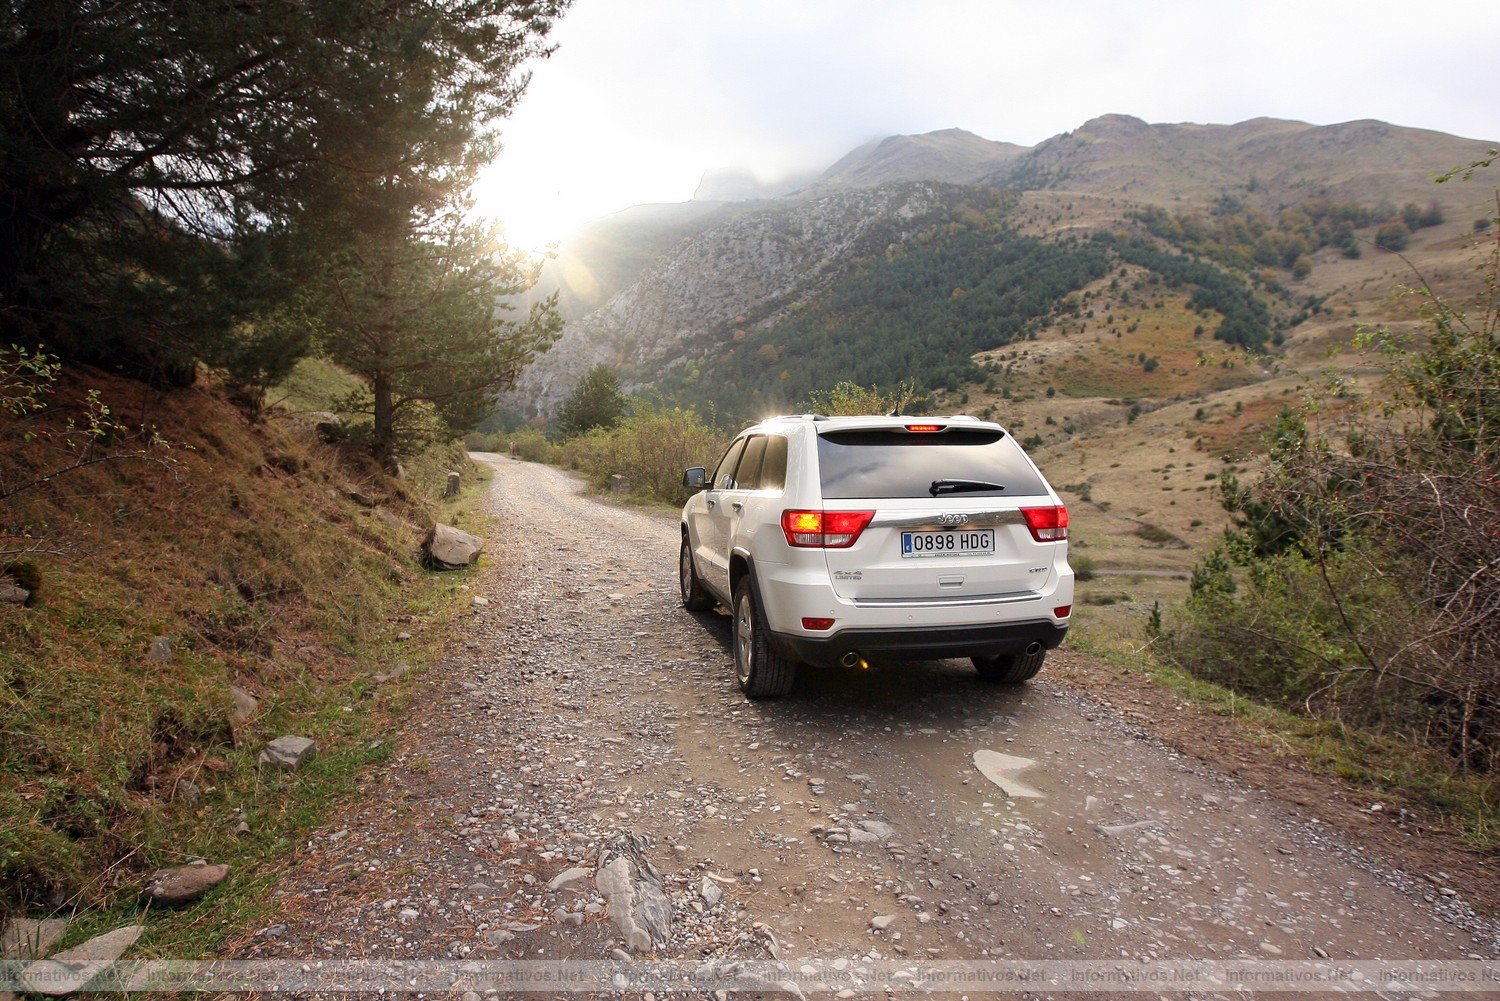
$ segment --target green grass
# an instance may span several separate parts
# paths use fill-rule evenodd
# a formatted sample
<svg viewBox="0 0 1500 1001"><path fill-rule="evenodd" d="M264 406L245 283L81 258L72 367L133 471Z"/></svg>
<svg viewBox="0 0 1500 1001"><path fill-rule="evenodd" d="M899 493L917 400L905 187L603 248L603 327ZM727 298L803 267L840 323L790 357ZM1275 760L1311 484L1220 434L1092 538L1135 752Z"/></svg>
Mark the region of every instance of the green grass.
<svg viewBox="0 0 1500 1001"><path fill-rule="evenodd" d="M359 379L331 362L313 357L306 357L299 361L289 376L279 385L267 393L267 402L279 406L292 413L303 414L333 410L336 401L357 389L361 384Z"/></svg>

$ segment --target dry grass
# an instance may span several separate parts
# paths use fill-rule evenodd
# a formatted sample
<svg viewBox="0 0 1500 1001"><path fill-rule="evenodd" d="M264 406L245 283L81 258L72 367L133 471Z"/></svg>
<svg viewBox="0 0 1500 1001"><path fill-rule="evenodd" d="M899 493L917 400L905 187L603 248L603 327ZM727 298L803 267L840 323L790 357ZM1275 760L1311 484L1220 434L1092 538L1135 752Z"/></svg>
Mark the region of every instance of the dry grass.
<svg viewBox="0 0 1500 1001"><path fill-rule="evenodd" d="M1142 268L1118 269L1084 289L1083 315L1058 318L1035 339L977 355L976 361L997 366L991 386L972 384L939 400L934 410L992 416L1024 442L1073 511L1075 550L1095 560L1099 569L1189 570L1226 526L1217 480L1226 472L1250 470L1280 410L1297 406L1310 388L1323 385L1332 373L1365 392L1372 386L1372 359L1349 348L1361 325L1411 326L1416 320L1390 297L1395 285L1414 276L1395 255L1370 253L1352 262L1331 252L1321 256L1310 279L1292 285L1293 294L1326 296L1325 311L1289 331L1285 349L1270 357L1249 356L1212 339L1218 316L1205 318L1187 309L1186 295L1150 284ZM1040 234L1121 226L1131 205L1123 200L1064 191L1027 192L1020 218ZM1437 235L1420 249L1423 266L1436 274L1461 277L1464 241ZM1144 522L1158 526L1187 546L1163 545L1137 535ZM1141 357L1156 360L1150 372ZM1179 597L1179 587L1161 597Z"/></svg>
<svg viewBox="0 0 1500 1001"><path fill-rule="evenodd" d="M254 424L211 389L158 394L136 383L93 372L71 373L60 387L54 421L88 389L97 389L125 426L154 428L171 445L152 460L100 464L15 498L0 516L71 551L39 559L44 589L34 608L0 605L0 909L100 906L132 897L142 871L200 856L249 861L275 855L377 752L366 739L384 711L382 699L368 700L369 677L403 659L420 665L427 644L399 642L397 632L422 633L440 618L452 580L439 581L416 567L420 532L435 514L442 473L455 456L428 456L401 483L382 476L371 464L318 443L296 421L276 416ZM294 782L258 774L254 760L264 740L284 733L312 735L323 749L314 767ZM9 427L0 461L11 475L44 458ZM232 721L231 683L260 698L259 713L245 724ZM164 663L147 659L154 637L170 636L172 657ZM242 815L253 828L249 840L231 833ZM377 499L373 510L351 500L351 489ZM195 805L179 781L191 782L203 795Z"/></svg>

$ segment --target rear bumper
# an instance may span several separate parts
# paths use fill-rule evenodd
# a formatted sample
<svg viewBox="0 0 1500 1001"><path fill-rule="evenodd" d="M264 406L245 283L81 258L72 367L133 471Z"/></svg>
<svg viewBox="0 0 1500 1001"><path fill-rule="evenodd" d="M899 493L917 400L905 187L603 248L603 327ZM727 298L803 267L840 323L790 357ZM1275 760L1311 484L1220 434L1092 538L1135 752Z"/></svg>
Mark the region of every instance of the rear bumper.
<svg viewBox="0 0 1500 1001"><path fill-rule="evenodd" d="M779 653L816 666L838 665L845 654L853 652L869 660L919 660L1004 655L1017 652L1038 641L1047 649L1053 649L1062 643L1069 626L1044 620L951 627L876 628L845 629L830 637L822 638L772 632L772 641Z"/></svg>

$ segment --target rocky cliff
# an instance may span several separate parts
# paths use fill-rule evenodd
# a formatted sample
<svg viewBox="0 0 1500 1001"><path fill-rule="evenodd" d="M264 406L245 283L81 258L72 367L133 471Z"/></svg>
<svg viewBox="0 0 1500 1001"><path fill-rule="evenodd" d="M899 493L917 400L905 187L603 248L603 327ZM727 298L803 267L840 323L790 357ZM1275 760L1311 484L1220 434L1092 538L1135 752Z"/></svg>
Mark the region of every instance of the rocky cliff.
<svg viewBox="0 0 1500 1001"><path fill-rule="evenodd" d="M862 255L877 251L921 227L937 198L932 186L913 183L768 204L689 237L643 269L636 280L586 316L569 324L560 342L527 370L506 403L528 414L551 415L586 370L602 361L618 369L627 390L647 385L677 365L712 350L746 325L767 325L841 275Z"/></svg>

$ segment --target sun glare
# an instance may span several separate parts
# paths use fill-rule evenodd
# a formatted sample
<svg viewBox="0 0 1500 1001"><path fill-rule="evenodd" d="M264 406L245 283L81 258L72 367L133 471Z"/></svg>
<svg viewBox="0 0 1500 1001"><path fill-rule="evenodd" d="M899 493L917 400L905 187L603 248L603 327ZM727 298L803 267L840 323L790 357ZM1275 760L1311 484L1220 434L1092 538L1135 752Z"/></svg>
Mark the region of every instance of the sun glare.
<svg viewBox="0 0 1500 1001"><path fill-rule="evenodd" d="M473 191L476 214L501 224L507 243L514 248L534 255L544 253L573 232L586 220L587 214L569 201L561 191L547 189L540 185L524 185L504 176L500 171L494 170L482 174Z"/></svg>

